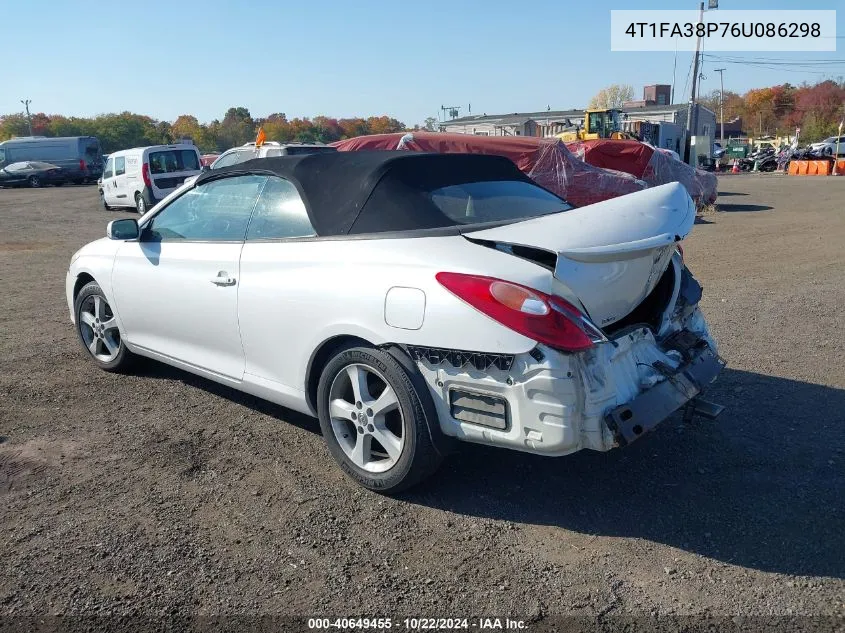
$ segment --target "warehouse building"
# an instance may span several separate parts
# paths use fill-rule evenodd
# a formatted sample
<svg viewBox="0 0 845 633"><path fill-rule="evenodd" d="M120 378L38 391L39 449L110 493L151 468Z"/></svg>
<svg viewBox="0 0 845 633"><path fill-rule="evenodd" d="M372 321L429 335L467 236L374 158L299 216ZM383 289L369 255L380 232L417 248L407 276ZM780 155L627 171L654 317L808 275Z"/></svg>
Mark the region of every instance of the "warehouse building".
<svg viewBox="0 0 845 633"><path fill-rule="evenodd" d="M575 125L583 125L584 110L568 110L550 111L486 115L473 115L440 122L440 130L444 132L470 134L489 136L519 136L552 137ZM672 122L685 129L688 104L658 105L640 105L636 101L622 108L626 123L640 121L656 123L661 122ZM695 135L708 136L712 139L718 134L715 113L701 104L696 104L697 119L695 129Z"/></svg>

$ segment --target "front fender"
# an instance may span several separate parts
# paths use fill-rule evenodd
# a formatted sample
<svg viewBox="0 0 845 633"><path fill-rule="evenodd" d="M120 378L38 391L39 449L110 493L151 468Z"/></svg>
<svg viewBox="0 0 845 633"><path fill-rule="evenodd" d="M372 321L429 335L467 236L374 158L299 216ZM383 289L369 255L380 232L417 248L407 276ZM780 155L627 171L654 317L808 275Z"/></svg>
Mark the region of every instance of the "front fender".
<svg viewBox="0 0 845 633"><path fill-rule="evenodd" d="M122 243L107 238L103 238L85 246L75 255L68 269L66 276L66 298L72 322L76 322L73 311L77 287L77 282L81 277L86 276L96 281L102 290L121 326L118 309L113 299L112 284L112 272L116 253Z"/></svg>

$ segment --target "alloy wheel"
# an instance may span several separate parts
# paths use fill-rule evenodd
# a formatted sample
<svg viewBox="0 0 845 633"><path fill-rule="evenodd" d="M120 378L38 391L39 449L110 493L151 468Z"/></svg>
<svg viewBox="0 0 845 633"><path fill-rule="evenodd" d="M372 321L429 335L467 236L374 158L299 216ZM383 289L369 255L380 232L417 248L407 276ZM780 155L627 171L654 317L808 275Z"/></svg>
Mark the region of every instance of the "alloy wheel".
<svg viewBox="0 0 845 633"><path fill-rule="evenodd" d="M121 340L116 320L110 307L105 298L98 295L91 295L84 301L80 307L78 326L83 340L89 352L98 360L104 362L111 362L116 358L120 350Z"/></svg>
<svg viewBox="0 0 845 633"><path fill-rule="evenodd" d="M332 430L339 445L350 460L358 467L368 472L377 473L385 472L394 466L402 454L405 443L403 416L396 393L381 373L364 364L349 364L335 376L329 391L329 412Z"/></svg>

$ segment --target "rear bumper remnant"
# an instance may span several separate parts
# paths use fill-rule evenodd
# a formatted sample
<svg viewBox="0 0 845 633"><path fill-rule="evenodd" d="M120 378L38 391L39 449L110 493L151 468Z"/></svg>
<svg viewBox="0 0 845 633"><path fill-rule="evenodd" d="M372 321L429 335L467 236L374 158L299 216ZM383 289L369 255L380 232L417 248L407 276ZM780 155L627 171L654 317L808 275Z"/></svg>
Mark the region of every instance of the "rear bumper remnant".
<svg viewBox="0 0 845 633"><path fill-rule="evenodd" d="M684 365L666 375L666 380L658 383L632 400L611 410L606 416L605 421L614 434L616 440L620 446L629 444L664 420L674 412L698 396L709 383L713 381L725 365L725 361L705 345Z"/></svg>

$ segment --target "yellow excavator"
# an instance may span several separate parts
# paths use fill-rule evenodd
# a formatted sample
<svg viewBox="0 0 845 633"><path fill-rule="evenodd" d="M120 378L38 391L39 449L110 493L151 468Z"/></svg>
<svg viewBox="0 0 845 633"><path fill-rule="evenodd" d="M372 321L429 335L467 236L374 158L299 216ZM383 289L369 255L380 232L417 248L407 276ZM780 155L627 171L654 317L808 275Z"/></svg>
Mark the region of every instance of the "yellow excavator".
<svg viewBox="0 0 845 633"><path fill-rule="evenodd" d="M621 109L609 108L611 109L589 109L584 112L584 126L564 131L556 136L566 142L579 140L606 139L619 139L634 138L629 134L622 131L621 124L623 114Z"/></svg>

